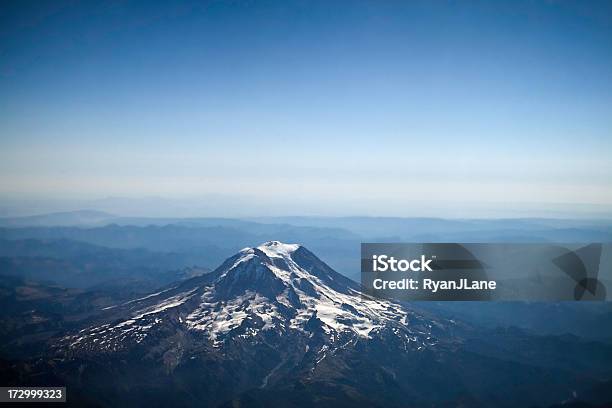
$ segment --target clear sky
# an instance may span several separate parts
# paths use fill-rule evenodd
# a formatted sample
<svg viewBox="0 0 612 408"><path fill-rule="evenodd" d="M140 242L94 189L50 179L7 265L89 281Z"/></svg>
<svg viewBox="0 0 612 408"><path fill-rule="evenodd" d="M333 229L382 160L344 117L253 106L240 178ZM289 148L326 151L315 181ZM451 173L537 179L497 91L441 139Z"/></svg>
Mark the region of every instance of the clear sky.
<svg viewBox="0 0 612 408"><path fill-rule="evenodd" d="M612 2L526 1L460 2L458 1L307 1L119 2L2 2L0 6L0 199L99 199L110 197L204 200L215 197L214 215L256 214L264 208L276 214L453 215L452 208L508 208L508 202L536 209L539 216L555 205L612 207ZM438 214L423 211L444 206Z"/></svg>

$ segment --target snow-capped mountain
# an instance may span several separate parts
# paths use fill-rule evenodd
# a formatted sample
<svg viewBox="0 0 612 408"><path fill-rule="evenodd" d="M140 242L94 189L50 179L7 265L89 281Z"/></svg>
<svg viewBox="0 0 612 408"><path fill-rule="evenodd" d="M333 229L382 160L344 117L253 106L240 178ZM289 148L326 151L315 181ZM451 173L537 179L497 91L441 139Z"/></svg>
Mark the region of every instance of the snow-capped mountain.
<svg viewBox="0 0 612 408"><path fill-rule="evenodd" d="M75 405L117 406L296 407L454 407L458 406L485 407L546 406L568 398L612 374L606 362L612 358L612 349L603 345L584 347L568 338L541 338L515 330L483 330L419 311L416 304L402 304L363 295L358 284L337 273L302 246L274 241L242 250L212 272L171 285L159 292L105 309L97 321L79 331L57 339L47 356L18 369L34 383L66 385ZM581 367L581 378L575 377L573 367ZM502 391L512 389L511 398Z"/></svg>
<svg viewBox="0 0 612 408"><path fill-rule="evenodd" d="M127 314L123 319L87 329L69 338L71 350L116 351L144 341L158 330L170 324L209 342L212 347L222 347L225 342L235 338L253 338L267 330L277 333L294 332L300 334L309 334L318 329L331 344L341 338L371 338L383 331L392 330L407 348L420 350L436 343L431 321L426 322L417 315L408 311L398 304L369 297L360 291L359 285L334 271L305 248L299 245L272 241L253 248L245 248L209 275L187 281L182 284L114 308L115 314Z"/></svg>

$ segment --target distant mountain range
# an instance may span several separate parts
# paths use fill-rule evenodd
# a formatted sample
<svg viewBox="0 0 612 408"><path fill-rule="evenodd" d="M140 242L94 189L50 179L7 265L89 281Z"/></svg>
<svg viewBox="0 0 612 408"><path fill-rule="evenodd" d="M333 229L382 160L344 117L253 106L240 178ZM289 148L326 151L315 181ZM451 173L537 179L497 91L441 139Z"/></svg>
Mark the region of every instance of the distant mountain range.
<svg viewBox="0 0 612 408"><path fill-rule="evenodd" d="M97 211L77 211L36 216L0 219L0 240L71 240L114 249L143 249L154 252L181 254L183 261L176 263L177 267L196 265L212 269L224 259L243 247L275 239L288 242L301 242L321 256L337 271L357 281L359 274L359 250L361 242L612 242L612 221L600 220L535 219L475 219L453 220L432 218L348 217L266 217L254 219L205 218L165 218L121 217ZM4 256L12 256L6 252Z"/></svg>
<svg viewBox="0 0 612 408"><path fill-rule="evenodd" d="M0 227L39 227L70 226L93 227L114 224L118 225L147 226L177 225L196 227L208 227L212 226L241 228L250 227L262 228L262 225L303 227L342 230L364 237L399 237L403 239L410 235L459 233L514 230L523 232L542 231L553 229L582 229L610 231L612 224L612 218L500 218L452 219L425 217L369 217L365 216L333 217L298 216L235 218L203 217L159 217L121 216L98 210L78 210L17 217L0 217Z"/></svg>
<svg viewBox="0 0 612 408"><path fill-rule="evenodd" d="M350 407L359 406L382 407L489 407L546 406L567 401L600 404L611 395L600 392L612 377L612 345L566 336L536 336L517 329L489 329L462 322L416 306L372 298L362 293L358 285L332 269L303 246L273 241L240 250L211 273L174 283L146 296L105 307L98 317L49 342L48 350L33 361L4 362L2 376L16 382L68 385L70 403L77 405L131 406Z"/></svg>
<svg viewBox="0 0 612 408"><path fill-rule="evenodd" d="M40 226L86 226L105 225L111 222L117 217L111 214L99 211L91 210L79 210L81 211L61 212L29 216L15 217L4 217L0 218L0 226L9 227Z"/></svg>

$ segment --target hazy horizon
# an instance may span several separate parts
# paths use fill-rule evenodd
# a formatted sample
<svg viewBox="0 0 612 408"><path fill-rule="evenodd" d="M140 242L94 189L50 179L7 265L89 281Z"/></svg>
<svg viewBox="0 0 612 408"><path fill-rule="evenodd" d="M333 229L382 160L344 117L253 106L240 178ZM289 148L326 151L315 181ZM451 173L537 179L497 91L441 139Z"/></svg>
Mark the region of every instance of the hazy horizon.
<svg viewBox="0 0 612 408"><path fill-rule="evenodd" d="M477 206L472 203L464 203L457 207L457 203L411 203L411 206L395 211L377 211L367 207L367 203L360 207L352 206L344 211L336 210L331 207L317 207L309 203L296 205L285 202L274 205L268 202L256 202L244 196L218 196L176 199L157 197L109 197L98 199L17 199L0 199L0 218L23 217L82 211L97 211L120 217L181 218L237 218L244 219L284 217L377 217L463 219L487 219L538 218L578 220L612 220L612 210L606 206L541 203L481 203ZM245 201L250 202L248 206L243 205Z"/></svg>

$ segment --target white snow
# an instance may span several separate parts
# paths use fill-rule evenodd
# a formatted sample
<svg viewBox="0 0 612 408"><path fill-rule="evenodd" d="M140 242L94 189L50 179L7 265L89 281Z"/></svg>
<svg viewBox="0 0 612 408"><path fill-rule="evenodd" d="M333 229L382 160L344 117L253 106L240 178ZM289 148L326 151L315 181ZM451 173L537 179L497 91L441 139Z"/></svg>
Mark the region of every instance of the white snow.
<svg viewBox="0 0 612 408"><path fill-rule="evenodd" d="M284 258L289 257L291 253L295 252L301 245L295 244L285 244L278 241L270 241L256 247L263 252L269 257L280 257Z"/></svg>

